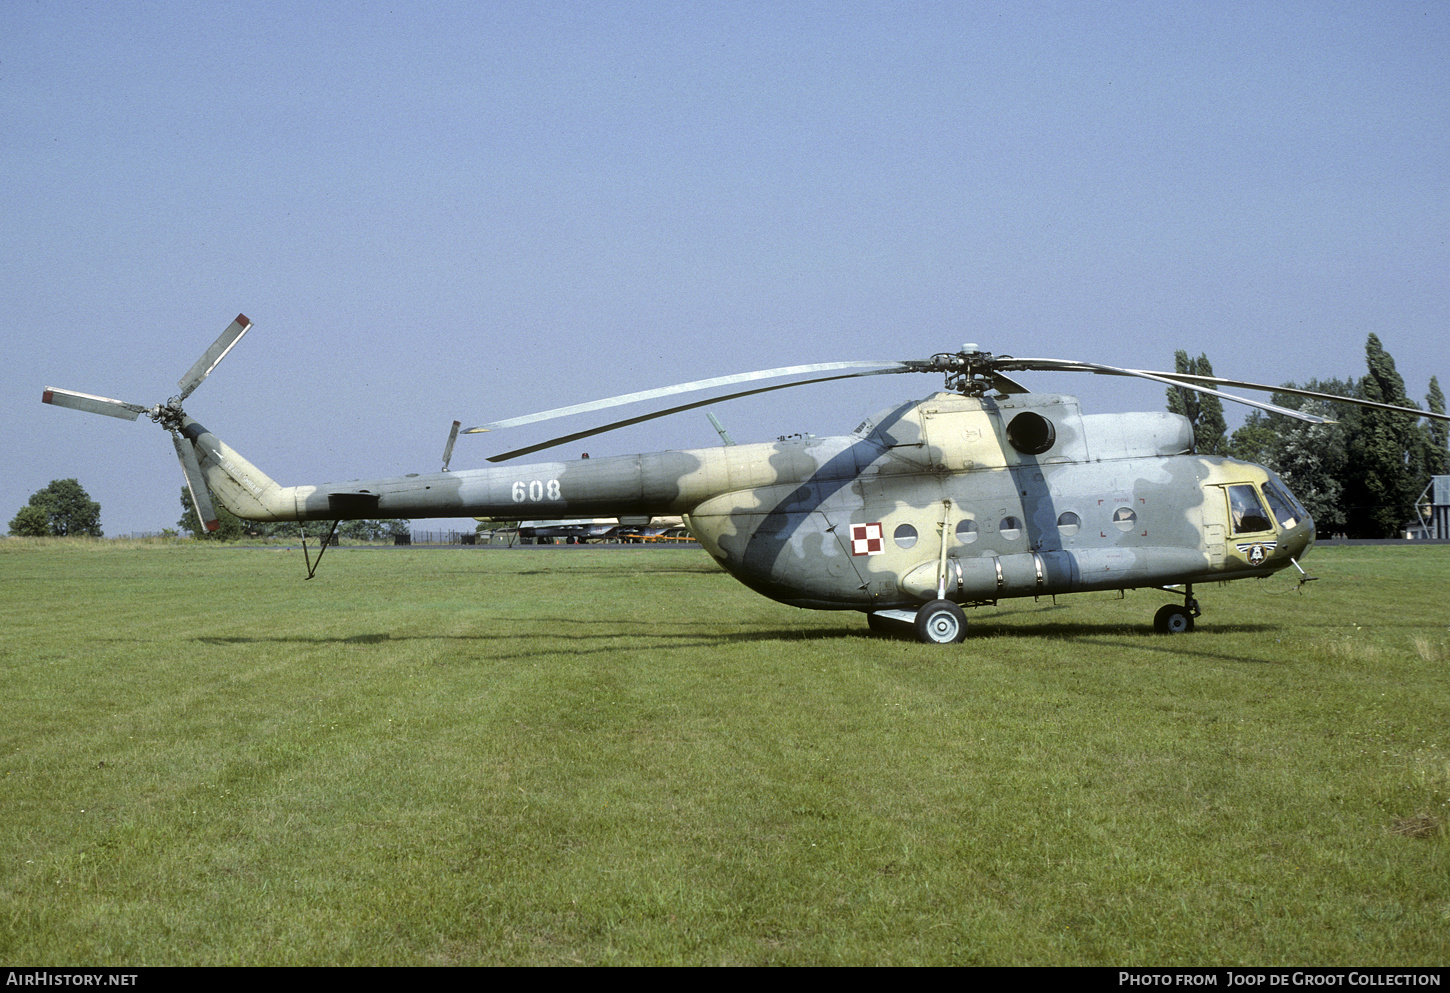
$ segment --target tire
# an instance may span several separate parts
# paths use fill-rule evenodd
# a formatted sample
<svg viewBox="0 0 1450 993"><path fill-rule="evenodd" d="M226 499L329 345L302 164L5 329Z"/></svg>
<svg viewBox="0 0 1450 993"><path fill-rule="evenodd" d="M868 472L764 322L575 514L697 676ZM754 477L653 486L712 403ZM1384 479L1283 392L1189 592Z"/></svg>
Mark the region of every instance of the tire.
<svg viewBox="0 0 1450 993"><path fill-rule="evenodd" d="M926 604L917 612L914 624L914 630L918 640L927 644L953 644L960 643L966 638L967 622L965 614L957 604L944 600L935 600Z"/></svg>
<svg viewBox="0 0 1450 993"><path fill-rule="evenodd" d="M1182 634L1191 632L1194 628L1194 619L1191 613L1185 608L1179 605L1169 604L1160 608L1155 615L1154 622L1154 629L1161 634Z"/></svg>

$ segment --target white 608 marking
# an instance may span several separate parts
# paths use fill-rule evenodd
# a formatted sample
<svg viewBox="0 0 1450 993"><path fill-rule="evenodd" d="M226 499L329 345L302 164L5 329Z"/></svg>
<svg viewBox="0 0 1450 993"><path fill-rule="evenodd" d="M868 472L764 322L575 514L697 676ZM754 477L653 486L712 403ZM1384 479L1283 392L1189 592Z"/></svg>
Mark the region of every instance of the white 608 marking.
<svg viewBox="0 0 1450 993"><path fill-rule="evenodd" d="M546 499L556 501L561 499L561 487L558 478L547 480L517 481L512 484L511 496L515 503L529 502L541 502Z"/></svg>

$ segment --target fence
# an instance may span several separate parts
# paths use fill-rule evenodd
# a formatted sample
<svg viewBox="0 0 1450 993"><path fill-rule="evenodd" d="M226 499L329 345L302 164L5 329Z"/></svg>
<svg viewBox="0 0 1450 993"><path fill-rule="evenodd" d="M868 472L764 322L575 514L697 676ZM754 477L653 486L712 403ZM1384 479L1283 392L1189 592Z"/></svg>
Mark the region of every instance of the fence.
<svg viewBox="0 0 1450 993"><path fill-rule="evenodd" d="M449 530L445 531L426 531L412 530L408 536L408 540L404 540L400 537L395 543L400 544L427 545L447 545L476 544L476 534L472 531Z"/></svg>

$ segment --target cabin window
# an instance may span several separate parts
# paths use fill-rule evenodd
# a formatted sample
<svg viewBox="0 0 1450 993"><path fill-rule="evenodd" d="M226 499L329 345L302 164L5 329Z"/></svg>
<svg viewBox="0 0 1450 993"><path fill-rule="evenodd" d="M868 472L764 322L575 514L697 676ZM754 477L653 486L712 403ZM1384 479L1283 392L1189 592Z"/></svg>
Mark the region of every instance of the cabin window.
<svg viewBox="0 0 1450 993"><path fill-rule="evenodd" d="M977 540L979 535L977 522L972 519L963 519L956 527L956 536L959 541L964 544L974 543Z"/></svg>
<svg viewBox="0 0 1450 993"><path fill-rule="evenodd" d="M1271 481L1264 486L1264 494L1276 520L1284 528L1293 528L1304 514L1290 494Z"/></svg>
<svg viewBox="0 0 1450 993"><path fill-rule="evenodd" d="M1072 536L1077 534L1080 530L1081 522L1079 515L1069 511L1061 514L1057 521L1057 526L1060 534L1064 536Z"/></svg>
<svg viewBox="0 0 1450 993"><path fill-rule="evenodd" d="M1002 537L1008 539L1016 539L1021 535L1022 527L1021 521L1014 516L1007 516L1002 518L999 524L999 531Z"/></svg>
<svg viewBox="0 0 1450 993"><path fill-rule="evenodd" d="M893 536L894 540L898 547L905 549L909 549L917 543L918 537L918 533L915 527L909 524L901 524L895 530Z"/></svg>
<svg viewBox="0 0 1450 993"><path fill-rule="evenodd" d="M1245 534L1272 530L1272 525L1254 486L1247 484L1240 484L1227 487L1234 534Z"/></svg>
<svg viewBox="0 0 1450 993"><path fill-rule="evenodd" d="M1133 530L1137 522L1137 516L1134 510L1129 507L1120 507L1114 511L1112 518L1114 524L1118 530L1125 532Z"/></svg>

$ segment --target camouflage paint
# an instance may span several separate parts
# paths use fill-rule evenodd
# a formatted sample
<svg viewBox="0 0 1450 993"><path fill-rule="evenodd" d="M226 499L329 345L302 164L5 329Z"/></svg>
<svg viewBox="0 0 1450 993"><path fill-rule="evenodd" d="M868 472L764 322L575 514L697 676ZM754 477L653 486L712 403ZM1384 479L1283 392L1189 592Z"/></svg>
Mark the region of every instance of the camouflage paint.
<svg viewBox="0 0 1450 993"><path fill-rule="evenodd" d="M999 399L940 393L884 411L847 436L424 474L328 485L281 487L189 417L183 426L216 498L236 515L253 520L315 520L462 516L560 519L636 515L683 515L705 549L734 577L766 596L794 605L824 609L913 609L938 594L963 604L1091 590L1149 587L1267 575L1303 555L1314 539L1311 519L1246 537L1230 535L1226 487L1239 482L1261 487L1275 477L1259 465L1191 454L1192 428L1186 418L1164 412L1084 416L1075 397L1028 393ZM1040 451L1020 451L1006 440L1013 424L1018 435L1045 439Z"/></svg>

